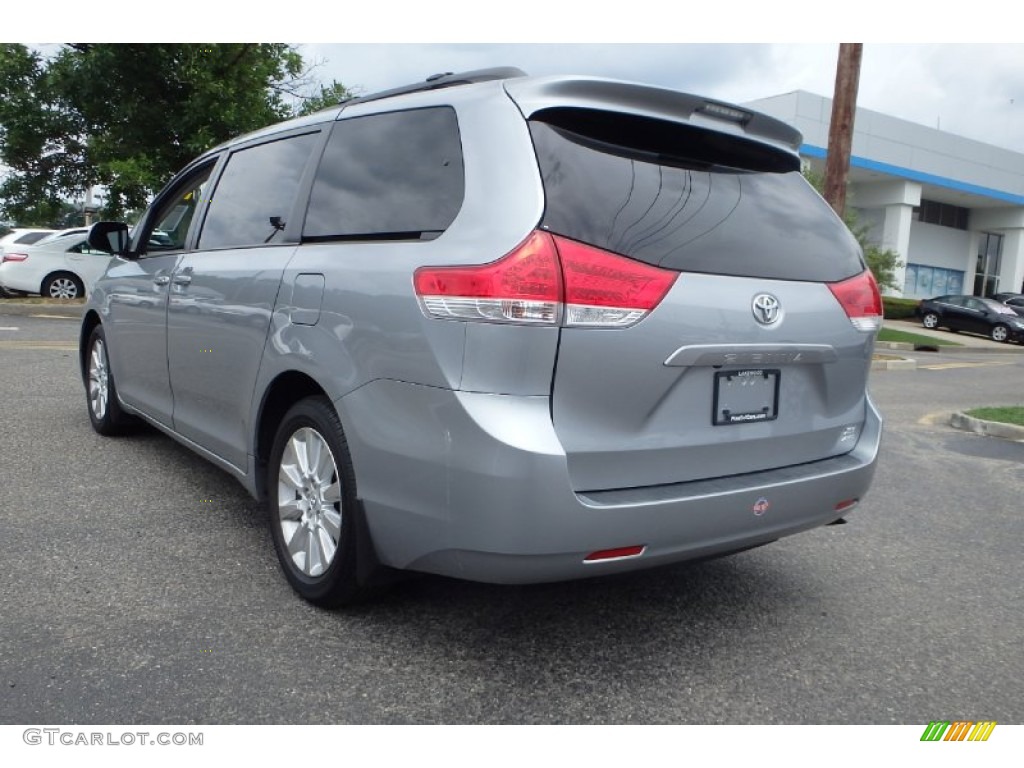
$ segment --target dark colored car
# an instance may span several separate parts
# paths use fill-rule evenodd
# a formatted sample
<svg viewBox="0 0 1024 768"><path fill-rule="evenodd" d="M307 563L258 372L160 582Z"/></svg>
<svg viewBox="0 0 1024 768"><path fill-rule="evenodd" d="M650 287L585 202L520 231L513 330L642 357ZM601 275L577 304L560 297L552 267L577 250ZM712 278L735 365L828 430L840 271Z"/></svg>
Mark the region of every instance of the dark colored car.
<svg viewBox="0 0 1024 768"><path fill-rule="evenodd" d="M953 331L964 331L986 335L997 342L1024 341L1024 320L1015 313L1014 309L993 299L962 295L946 295L924 300L918 305L916 312L925 328L933 329L943 327Z"/></svg>
<svg viewBox="0 0 1024 768"><path fill-rule="evenodd" d="M1014 293L996 293L992 298L1010 308L1019 316L1024 316L1024 294Z"/></svg>

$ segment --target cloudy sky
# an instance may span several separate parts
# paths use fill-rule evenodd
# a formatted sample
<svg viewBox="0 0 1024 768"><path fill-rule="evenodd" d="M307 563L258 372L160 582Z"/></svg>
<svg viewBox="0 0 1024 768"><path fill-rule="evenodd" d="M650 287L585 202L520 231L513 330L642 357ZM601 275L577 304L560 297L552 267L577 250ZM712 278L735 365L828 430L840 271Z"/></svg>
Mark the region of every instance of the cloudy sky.
<svg viewBox="0 0 1024 768"><path fill-rule="evenodd" d="M561 74L597 75L645 82L736 102L802 89L829 96L834 84L837 41L865 41L858 105L1024 153L1024 27L1000 0L978 0L944 11L942 5L872 0L826 4L804 0L731 0L717 3L667 2L663 0L630 0L613 4L592 0L517 0L513 3L486 3L479 0L389 0L373 3L332 3L292 0L285 4L255 0L239 5L202 0L177 0L171 10L146 10L135 0L91 0L88 15L72 0L48 0L46 23L41 25L36 6L25 2L6 9L0 37L10 40L49 40L138 41L286 41L297 43L307 60L321 62L316 76L368 92L421 80L433 73L510 65L534 75Z"/></svg>
<svg viewBox="0 0 1024 768"><path fill-rule="evenodd" d="M507 65L516 66L532 75L567 74L595 75L645 82L735 102L741 102L800 89L830 97L834 84L838 44L645 43L641 44L302 44L305 59L322 63L317 71L322 80L338 80L365 93L421 80L433 73ZM857 105L1024 153L1024 44L916 44L866 43L864 49Z"/></svg>

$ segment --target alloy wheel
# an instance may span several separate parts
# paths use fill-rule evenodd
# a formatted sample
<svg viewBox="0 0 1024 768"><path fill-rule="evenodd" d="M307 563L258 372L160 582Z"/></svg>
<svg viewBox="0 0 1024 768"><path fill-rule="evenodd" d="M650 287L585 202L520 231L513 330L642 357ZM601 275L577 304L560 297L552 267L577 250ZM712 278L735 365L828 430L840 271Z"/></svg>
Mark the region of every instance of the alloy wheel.
<svg viewBox="0 0 1024 768"><path fill-rule="evenodd" d="M51 298L70 299L78 298L79 293L78 287L73 279L64 277L58 277L51 281L48 293Z"/></svg>
<svg viewBox="0 0 1024 768"><path fill-rule="evenodd" d="M102 420L107 413L109 386L109 376L103 339L96 339L90 353L88 376L89 403L94 416L98 420Z"/></svg>
<svg viewBox="0 0 1024 768"><path fill-rule="evenodd" d="M280 463L277 488L278 519L287 551L293 565L306 577L320 577L331 565L337 552L342 530L342 496L337 463L324 437L313 428L303 427L294 432L286 444Z"/></svg>

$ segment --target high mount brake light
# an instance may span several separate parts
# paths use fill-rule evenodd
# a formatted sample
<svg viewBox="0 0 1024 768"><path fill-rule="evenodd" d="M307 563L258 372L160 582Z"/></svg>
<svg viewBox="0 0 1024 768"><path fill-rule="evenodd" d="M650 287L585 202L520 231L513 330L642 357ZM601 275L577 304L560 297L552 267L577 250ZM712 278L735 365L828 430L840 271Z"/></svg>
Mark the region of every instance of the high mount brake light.
<svg viewBox="0 0 1024 768"><path fill-rule="evenodd" d="M484 265L419 268L414 275L414 287L424 313L433 318L512 323L598 327L628 327L638 322L658 305L678 277L678 273L648 265L590 246L536 229L520 246L499 260Z"/></svg>
<svg viewBox="0 0 1024 768"><path fill-rule="evenodd" d="M841 282L829 284L829 288L846 313L854 327L861 331L870 332L878 331L881 326L883 313L881 297L876 280L870 270L866 270L860 274Z"/></svg>

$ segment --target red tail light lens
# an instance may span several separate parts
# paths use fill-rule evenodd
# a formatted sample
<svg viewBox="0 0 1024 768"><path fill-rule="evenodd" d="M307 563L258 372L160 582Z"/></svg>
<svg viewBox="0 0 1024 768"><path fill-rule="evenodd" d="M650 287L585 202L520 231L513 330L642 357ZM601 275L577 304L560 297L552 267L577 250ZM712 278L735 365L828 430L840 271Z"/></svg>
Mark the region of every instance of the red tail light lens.
<svg viewBox="0 0 1024 768"><path fill-rule="evenodd" d="M877 331L881 326L883 313L881 297L876 280L870 270L866 270L860 274L838 283L829 284L829 288L841 305L854 326L857 330L872 332Z"/></svg>
<svg viewBox="0 0 1024 768"><path fill-rule="evenodd" d="M3 255L1 263L12 262L22 262L28 259L28 254L14 253L8 253Z"/></svg>
<svg viewBox="0 0 1024 768"><path fill-rule="evenodd" d="M561 272L552 236L536 230L522 245L497 261L479 266L453 267L426 267L418 269L414 275L414 287L425 313L431 317L482 321L556 324L559 320L562 293Z"/></svg>
<svg viewBox="0 0 1024 768"><path fill-rule="evenodd" d="M538 230L511 253L489 264L460 267L426 267L418 269L414 276L414 286L425 315L436 318L553 325L563 321L566 325L601 327L625 327L635 324L658 305L678 277L677 273L651 266Z"/></svg>
<svg viewBox="0 0 1024 768"><path fill-rule="evenodd" d="M555 236L554 239L562 265L565 284L565 325L619 327L633 325L655 308L662 300L677 278L679 274L604 251L578 242Z"/></svg>

